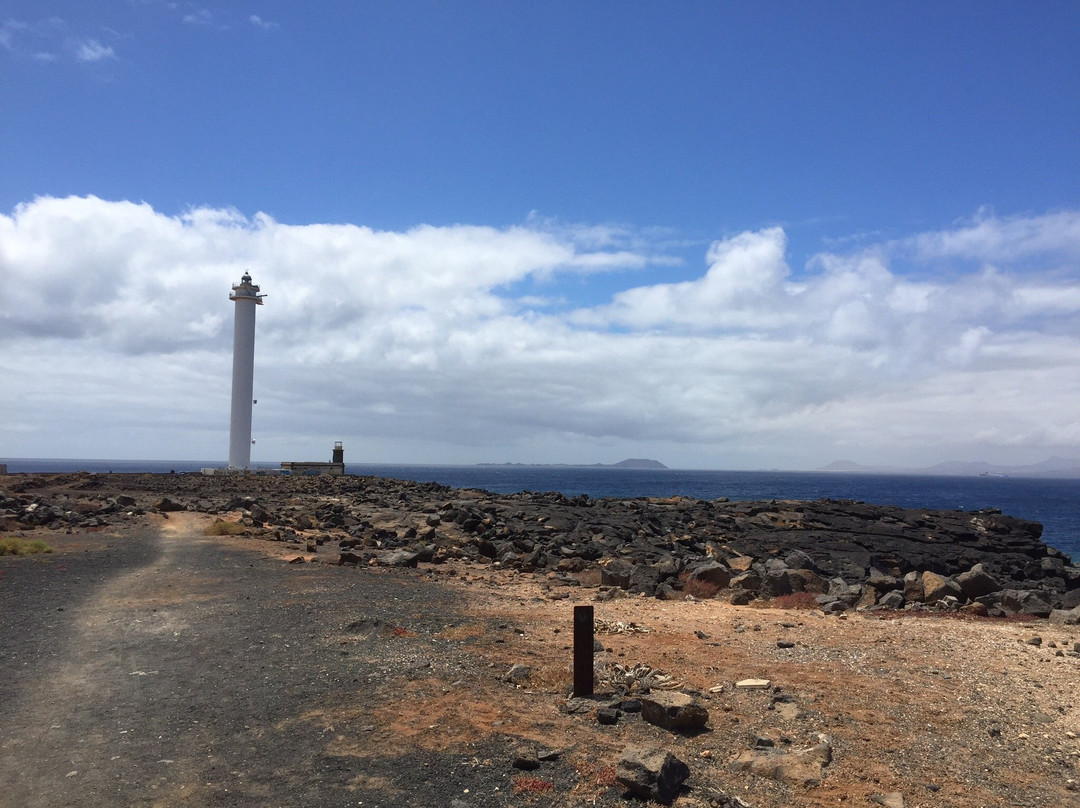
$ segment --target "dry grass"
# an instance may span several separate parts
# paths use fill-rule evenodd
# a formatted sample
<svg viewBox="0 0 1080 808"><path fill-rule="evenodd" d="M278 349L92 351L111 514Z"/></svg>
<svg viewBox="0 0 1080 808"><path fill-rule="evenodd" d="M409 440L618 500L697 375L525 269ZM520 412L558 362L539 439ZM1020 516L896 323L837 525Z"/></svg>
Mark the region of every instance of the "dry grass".
<svg viewBox="0 0 1080 808"><path fill-rule="evenodd" d="M227 536L244 534L248 531L247 527L237 522L232 522L220 519L216 519L213 523L206 527L204 531L205 535L216 536Z"/></svg>
<svg viewBox="0 0 1080 808"><path fill-rule="evenodd" d="M714 598L720 590L719 586L710 582L693 578L683 577L682 592L699 600Z"/></svg>
<svg viewBox="0 0 1080 808"><path fill-rule="evenodd" d="M529 793L539 794L551 792L554 788L554 784L548 781L534 777L521 775L513 778L513 789L516 794Z"/></svg>
<svg viewBox="0 0 1080 808"><path fill-rule="evenodd" d="M763 604L765 608L804 610L811 610L820 608L820 604L817 603L814 593L806 592L797 592L786 595L776 597Z"/></svg>
<svg viewBox="0 0 1080 808"><path fill-rule="evenodd" d="M8 555L21 556L53 552L52 548L42 540L24 540L12 537L13 538L0 539L0 556Z"/></svg>
<svg viewBox="0 0 1080 808"><path fill-rule="evenodd" d="M592 587L600 586L602 582L602 570L598 567L592 567L577 574L577 579L581 586Z"/></svg>

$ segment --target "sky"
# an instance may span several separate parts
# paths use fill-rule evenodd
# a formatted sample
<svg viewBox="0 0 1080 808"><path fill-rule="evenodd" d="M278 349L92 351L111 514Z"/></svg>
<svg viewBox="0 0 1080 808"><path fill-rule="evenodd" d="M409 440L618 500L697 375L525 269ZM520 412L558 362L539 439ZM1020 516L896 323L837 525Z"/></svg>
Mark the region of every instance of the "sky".
<svg viewBox="0 0 1080 808"><path fill-rule="evenodd" d="M605 462L648 456L676 468L815 470L835 460L918 467L954 459L1018 465L1080 454L1080 3L1068 2L434 2L217 2L9 0L0 4L0 456L223 461L227 458L234 285L247 270L267 296L257 315L253 461L326 460L336 439L354 463Z"/></svg>

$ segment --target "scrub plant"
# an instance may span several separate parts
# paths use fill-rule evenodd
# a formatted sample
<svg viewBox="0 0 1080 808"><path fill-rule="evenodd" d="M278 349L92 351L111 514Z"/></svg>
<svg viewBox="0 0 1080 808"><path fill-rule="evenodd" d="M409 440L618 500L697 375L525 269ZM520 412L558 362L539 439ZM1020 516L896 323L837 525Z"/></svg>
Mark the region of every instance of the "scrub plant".
<svg viewBox="0 0 1080 808"><path fill-rule="evenodd" d="M218 536L227 536L241 534L247 532L247 527L237 522L232 522L220 519L216 519L212 524L207 527L204 531L205 535Z"/></svg>
<svg viewBox="0 0 1080 808"><path fill-rule="evenodd" d="M11 537L12 538L0 539L0 556L8 555L21 556L53 552L52 548L42 540L27 540Z"/></svg>

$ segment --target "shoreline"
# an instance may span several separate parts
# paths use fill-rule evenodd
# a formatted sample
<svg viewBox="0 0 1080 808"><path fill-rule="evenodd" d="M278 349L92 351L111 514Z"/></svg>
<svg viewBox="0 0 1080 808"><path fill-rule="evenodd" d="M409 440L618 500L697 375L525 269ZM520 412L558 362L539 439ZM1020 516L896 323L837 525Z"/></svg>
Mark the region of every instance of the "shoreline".
<svg viewBox="0 0 1080 808"><path fill-rule="evenodd" d="M212 514L239 512L242 525L266 539L298 545L338 546L340 563L409 565L456 558L539 574L591 575L615 590L673 600L693 591L719 593L739 604L780 597L811 597L821 608L841 612L850 609L965 609L976 615L1046 617L1080 608L1080 565L1040 540L1041 525L990 509L974 512L910 509L840 500L703 501L684 497L609 499L531 492L507 494L372 477L334 477L56 474L6 476L0 489L8 492L0 502L0 527L100 527L150 512L189 511Z"/></svg>

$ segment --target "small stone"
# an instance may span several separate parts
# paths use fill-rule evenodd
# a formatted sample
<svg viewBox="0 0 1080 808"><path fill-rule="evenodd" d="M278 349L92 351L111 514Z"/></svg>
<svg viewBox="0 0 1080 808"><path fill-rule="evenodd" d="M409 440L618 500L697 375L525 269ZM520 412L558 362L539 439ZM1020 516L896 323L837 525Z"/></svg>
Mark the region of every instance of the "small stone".
<svg viewBox="0 0 1080 808"><path fill-rule="evenodd" d="M531 675L531 668L523 664L514 664L502 678L505 681L516 685L520 685L527 681Z"/></svg>
<svg viewBox="0 0 1080 808"><path fill-rule="evenodd" d="M749 690L768 689L771 685L771 680L751 678L742 680L735 683L735 687L741 690Z"/></svg>
<svg viewBox="0 0 1080 808"><path fill-rule="evenodd" d="M1026 644L1037 647L1041 646L1043 641L1041 637L1036 636L1029 638L1026 642Z"/></svg>
<svg viewBox="0 0 1080 808"><path fill-rule="evenodd" d="M783 649L790 649L795 647L795 643L791 641L779 640L776 644L778 648Z"/></svg>
<svg viewBox="0 0 1080 808"><path fill-rule="evenodd" d="M823 741L813 747L787 752L783 752L773 749L757 749L744 751L732 762L731 767L737 771L746 771L758 776L805 787L813 786L819 784L824 774L824 768L830 764L832 759L831 745Z"/></svg>
<svg viewBox="0 0 1080 808"><path fill-rule="evenodd" d="M708 722L709 715L707 709L698 703L688 694L677 692L657 692L641 697L641 713L644 720L659 727L673 731L682 731L700 729Z"/></svg>
<svg viewBox="0 0 1080 808"><path fill-rule="evenodd" d="M537 770L540 766L540 762L535 749L531 747L524 746L518 748L511 766L517 769L528 771Z"/></svg>
<svg viewBox="0 0 1080 808"><path fill-rule="evenodd" d="M608 707L598 709L596 714L597 722L602 725L615 725L618 720L620 712L619 709Z"/></svg>
<svg viewBox="0 0 1080 808"><path fill-rule="evenodd" d="M873 803L884 806L886 808L905 808L905 803L903 795L898 792L891 792L880 794L871 794L868 799Z"/></svg>

